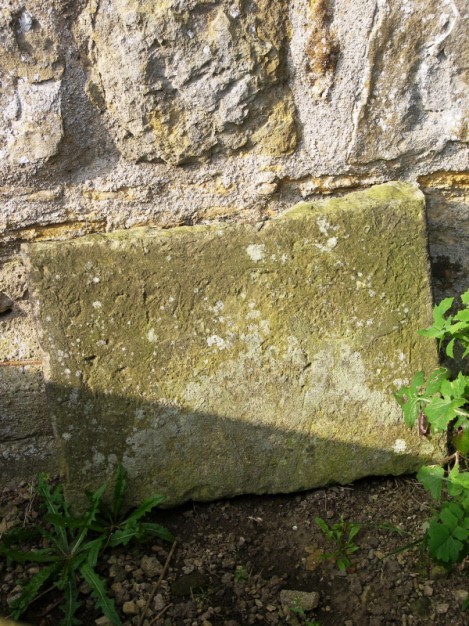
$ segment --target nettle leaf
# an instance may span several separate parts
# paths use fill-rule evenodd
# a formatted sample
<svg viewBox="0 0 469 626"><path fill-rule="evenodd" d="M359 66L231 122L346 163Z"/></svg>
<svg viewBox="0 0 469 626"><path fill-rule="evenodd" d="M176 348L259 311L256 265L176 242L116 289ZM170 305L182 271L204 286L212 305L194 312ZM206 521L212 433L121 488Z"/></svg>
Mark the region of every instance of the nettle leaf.
<svg viewBox="0 0 469 626"><path fill-rule="evenodd" d="M446 355L450 357L450 358L454 358L454 347L456 339L454 337L448 344L446 347Z"/></svg>
<svg viewBox="0 0 469 626"><path fill-rule="evenodd" d="M454 318L454 319L459 321L460 322L465 322L466 324L466 328L469 328L469 308L467 308L461 310L457 312ZM461 328L464 328L462 325Z"/></svg>
<svg viewBox="0 0 469 626"><path fill-rule="evenodd" d="M446 398L441 398L434 396L423 410L428 419L433 429L442 431L446 429L450 421L455 418L457 414L456 409L464 405L466 401L464 398L453 400Z"/></svg>
<svg viewBox="0 0 469 626"><path fill-rule="evenodd" d="M440 466L422 466L417 474L417 478L422 484L427 491L429 491L434 500L440 500L444 481L444 469Z"/></svg>
<svg viewBox="0 0 469 626"><path fill-rule="evenodd" d="M441 394L448 398L461 399L465 400L464 395L465 397L466 390L469 384L469 377L464 376L460 371L457 378L452 381L448 380L443 380L441 384Z"/></svg>
<svg viewBox="0 0 469 626"><path fill-rule="evenodd" d="M469 539L469 530L464 527L465 514L463 509L457 504L453 502L448 502L442 509L437 519L431 520L428 530L428 545L430 554L439 560L445 562L457 562L463 554L464 544Z"/></svg>
<svg viewBox="0 0 469 626"><path fill-rule="evenodd" d="M457 463L451 470L448 476L448 492L453 498L457 498L458 502L469 512L469 472L459 472L459 464ZM468 524L469 522L469 516L468 518Z"/></svg>
<svg viewBox="0 0 469 626"><path fill-rule="evenodd" d="M445 317L445 315L449 310L453 304L454 298L446 298L438 305L433 308L433 317L434 321L432 326L422 330L419 330L418 333L423 336L440 339L440 344L447 334L452 322L452 316Z"/></svg>
<svg viewBox="0 0 469 626"><path fill-rule="evenodd" d="M401 407L403 412L405 422L408 427L412 427L416 421L422 405L422 388L425 382L425 378L424 373L421 371L415 374L410 385L401 387L399 390L394 393L394 396Z"/></svg>
<svg viewBox="0 0 469 626"><path fill-rule="evenodd" d="M434 369L428 378L425 389L425 395L430 396L440 392L440 389L443 382L449 378L450 374L449 370L444 367Z"/></svg>
<svg viewBox="0 0 469 626"><path fill-rule="evenodd" d="M461 299L462 303L466 306L469 306L469 288L465 293L461 295Z"/></svg>

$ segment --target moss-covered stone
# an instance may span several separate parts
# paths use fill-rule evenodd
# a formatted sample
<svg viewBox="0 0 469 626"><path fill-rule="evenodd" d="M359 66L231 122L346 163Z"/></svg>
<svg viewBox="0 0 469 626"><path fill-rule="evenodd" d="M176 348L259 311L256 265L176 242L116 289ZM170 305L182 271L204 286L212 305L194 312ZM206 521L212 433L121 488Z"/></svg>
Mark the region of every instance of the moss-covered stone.
<svg viewBox="0 0 469 626"><path fill-rule="evenodd" d="M436 445L407 430L391 393L417 369L431 369L436 363L436 346L415 334L431 317L423 196L415 186L392 182L341 198L296 206L277 219L258 225L180 227L172 230L143 229L90 236L67 242L37 244L28 248L31 281L48 364L48 397L70 497L109 478L118 463L123 461L130 475L132 502L156 492L165 493L171 505L188 499L207 499L244 493L285 492L337 482L346 483L365 475L409 472L437 454Z"/></svg>

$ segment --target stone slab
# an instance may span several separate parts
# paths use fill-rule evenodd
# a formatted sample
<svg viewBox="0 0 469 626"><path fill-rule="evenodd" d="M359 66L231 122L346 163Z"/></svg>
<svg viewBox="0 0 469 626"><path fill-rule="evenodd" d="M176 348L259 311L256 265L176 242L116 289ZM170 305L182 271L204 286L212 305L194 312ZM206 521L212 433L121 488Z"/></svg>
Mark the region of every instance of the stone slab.
<svg viewBox="0 0 469 626"><path fill-rule="evenodd" d="M27 247L30 285L47 365L47 395L69 497L78 501L83 491L111 478L117 464L123 462L129 472L132 503L156 492L166 494L169 504L249 493L292 492L336 482L346 483L367 475L398 474L415 470L423 463L438 456L437 442L430 442L407 430L391 393L417 369L429 370L436 365L436 346L415 333L432 318L423 196L414 184L389 183L340 198L297 205L277 219L256 224L181 227L168 230L142 228Z"/></svg>

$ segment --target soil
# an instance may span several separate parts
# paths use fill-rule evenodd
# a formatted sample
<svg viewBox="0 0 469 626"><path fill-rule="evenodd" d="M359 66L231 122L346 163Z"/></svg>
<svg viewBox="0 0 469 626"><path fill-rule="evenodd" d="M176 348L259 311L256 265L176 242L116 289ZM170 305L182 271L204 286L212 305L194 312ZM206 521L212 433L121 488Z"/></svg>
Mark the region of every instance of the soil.
<svg viewBox="0 0 469 626"><path fill-rule="evenodd" d="M176 537L176 545L158 542L115 549L98 566L97 571L107 580L108 594L114 598L124 626L221 626L274 625L311 626L424 626L461 626L469 624L469 612L461 609L469 593L468 560L448 570L430 560L417 546L401 552L395 551L419 537L431 511L431 503L423 489L412 477L366 479L349 486L336 486L293 495L245 497L205 504L193 503L177 509L157 511L150 517L166 526ZM37 518L37 505L30 486L23 483L18 487L5 490L0 497L0 531L13 523L29 523ZM342 574L334 556L323 557L335 549L315 522L317 515L330 525L359 523L362 527L352 542L358 548L351 557L351 566ZM38 568L29 564L9 566L0 559L0 615L9 616L8 603L21 591L17 581L28 579ZM30 625L55 626L60 623L59 595L53 590L33 604L23 618ZM104 626L109 623L94 607L86 585L81 585L82 606L77 615L86 626Z"/></svg>

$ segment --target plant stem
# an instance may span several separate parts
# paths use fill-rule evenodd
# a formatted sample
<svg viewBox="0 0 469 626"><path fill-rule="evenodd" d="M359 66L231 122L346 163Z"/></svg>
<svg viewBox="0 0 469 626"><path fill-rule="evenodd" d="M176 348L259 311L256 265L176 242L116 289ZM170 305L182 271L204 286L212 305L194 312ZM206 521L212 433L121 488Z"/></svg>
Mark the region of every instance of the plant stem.
<svg viewBox="0 0 469 626"><path fill-rule="evenodd" d="M148 609L156 593L156 592L164 578L168 569L170 562L175 550L177 543L178 542L174 541L171 548L162 571L157 581L154 586L147 602L145 606L137 626L143 626L144 619Z"/></svg>

